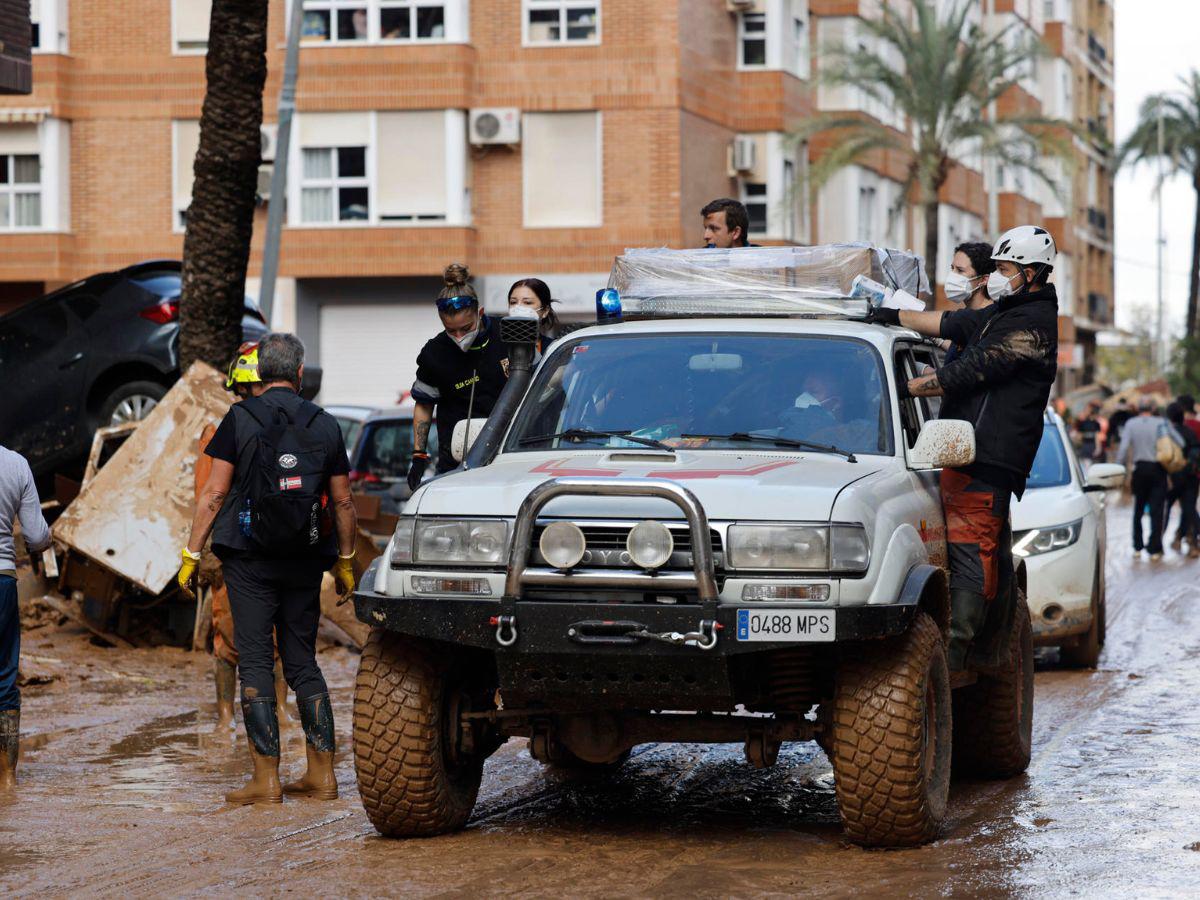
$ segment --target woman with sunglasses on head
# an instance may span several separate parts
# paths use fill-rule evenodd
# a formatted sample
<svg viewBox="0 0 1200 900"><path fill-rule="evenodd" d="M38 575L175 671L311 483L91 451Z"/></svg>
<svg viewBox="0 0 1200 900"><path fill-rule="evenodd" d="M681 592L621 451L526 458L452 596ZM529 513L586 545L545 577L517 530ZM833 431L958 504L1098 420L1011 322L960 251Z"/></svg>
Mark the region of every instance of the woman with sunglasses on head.
<svg viewBox="0 0 1200 900"><path fill-rule="evenodd" d="M429 464L427 441L436 410L438 434L437 473L444 473L458 466L451 453L453 430L458 422L469 417L481 418L489 415L505 383L506 348L500 336L499 322L483 314L467 268L457 263L446 267L443 287L435 301L444 331L427 342L417 358L417 374L411 393L416 405L413 418L414 452L407 480L410 489L416 490Z"/></svg>
<svg viewBox="0 0 1200 900"><path fill-rule="evenodd" d="M560 324L552 305L556 301L552 298L550 290L544 281L536 278L527 278L514 282L508 294L508 302L510 311L519 305L533 308L538 314L540 322L540 339L537 350L540 355L546 353L550 346L560 335Z"/></svg>

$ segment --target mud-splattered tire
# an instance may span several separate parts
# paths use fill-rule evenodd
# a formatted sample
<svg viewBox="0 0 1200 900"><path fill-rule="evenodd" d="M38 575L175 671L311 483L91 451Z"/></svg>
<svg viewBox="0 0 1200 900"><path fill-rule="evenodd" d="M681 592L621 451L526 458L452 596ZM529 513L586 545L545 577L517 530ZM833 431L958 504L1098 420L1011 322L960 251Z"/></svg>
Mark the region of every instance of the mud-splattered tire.
<svg viewBox="0 0 1200 900"><path fill-rule="evenodd" d="M373 628L362 651L354 695L353 740L359 793L369 820L386 837L412 837L431 836L459 829L466 823L476 800L482 774L483 754L455 762L447 747L448 702L455 687L451 658L422 641Z"/></svg>
<svg viewBox="0 0 1200 900"><path fill-rule="evenodd" d="M1074 639L1072 643L1061 647L1060 656L1063 664L1070 667L1094 669L1098 664L1100 654L1103 644L1103 632L1104 628L1102 598L1099 571L1094 586L1090 613L1091 621L1088 631Z"/></svg>
<svg viewBox="0 0 1200 900"><path fill-rule="evenodd" d="M865 647L859 656L840 662L835 690L831 760L833 764L838 805L847 838L860 845L900 847L923 844L935 836L945 816L950 778L952 728L949 677L941 632L928 614L920 611L906 634Z"/></svg>
<svg viewBox="0 0 1200 900"><path fill-rule="evenodd" d="M1034 672L1031 621L1024 592L1020 590L1010 638L1010 644L1014 665L1009 671L994 676L981 674L975 684L954 693L954 773L997 779L1009 778L1026 770L1031 754Z"/></svg>

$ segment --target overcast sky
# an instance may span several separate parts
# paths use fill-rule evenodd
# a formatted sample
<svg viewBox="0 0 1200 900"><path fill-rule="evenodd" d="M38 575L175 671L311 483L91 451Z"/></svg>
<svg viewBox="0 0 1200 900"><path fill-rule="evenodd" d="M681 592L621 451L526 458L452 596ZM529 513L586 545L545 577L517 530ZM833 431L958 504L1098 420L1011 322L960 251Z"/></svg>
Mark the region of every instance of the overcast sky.
<svg viewBox="0 0 1200 900"><path fill-rule="evenodd" d="M1200 38L1200 2L1196 0L1115 0L1115 121L1117 141L1124 139L1135 126L1139 105L1147 95L1176 88L1178 76L1200 65L1197 43ZM1156 252L1157 206L1154 194L1156 176L1154 166L1142 165L1133 170L1121 170L1115 188L1116 315L1118 326L1129 327L1141 305L1153 314L1156 297ZM1166 329L1168 334L1181 331L1186 308L1196 195L1188 179L1178 177L1168 181L1164 193L1166 252Z"/></svg>

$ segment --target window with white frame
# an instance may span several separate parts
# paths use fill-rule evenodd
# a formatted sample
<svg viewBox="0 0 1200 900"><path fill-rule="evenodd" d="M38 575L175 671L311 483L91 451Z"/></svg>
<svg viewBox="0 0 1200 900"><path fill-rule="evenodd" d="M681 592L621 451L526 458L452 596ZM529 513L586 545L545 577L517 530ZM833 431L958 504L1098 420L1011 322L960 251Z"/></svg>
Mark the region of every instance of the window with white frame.
<svg viewBox="0 0 1200 900"><path fill-rule="evenodd" d="M860 241L871 241L876 232L876 214L878 189L872 185L862 184L858 190L858 210L856 239Z"/></svg>
<svg viewBox="0 0 1200 900"><path fill-rule="evenodd" d="M16 230L42 227L42 175L40 155L36 153L0 154L0 229Z"/></svg>
<svg viewBox="0 0 1200 900"><path fill-rule="evenodd" d="M367 174L367 146L335 146L331 147L306 147L302 149L301 186L301 222L306 223L365 222L370 219L370 192Z"/></svg>
<svg viewBox="0 0 1200 900"><path fill-rule="evenodd" d="M462 110L422 111L334 112L300 114L297 118L292 163L299 172L299 180L292 190L289 218L292 225L375 225L466 224L469 214L467 171L466 118Z"/></svg>
<svg viewBox="0 0 1200 900"><path fill-rule="evenodd" d="M526 113L523 119L522 142L524 225L529 228L548 227L596 227L602 225L602 122L599 112L555 112L551 113Z"/></svg>
<svg viewBox="0 0 1200 900"><path fill-rule="evenodd" d="M445 41L465 28L465 0L304 0L301 37L305 44L388 43L436 42ZM465 39L464 32L458 39Z"/></svg>
<svg viewBox="0 0 1200 900"><path fill-rule="evenodd" d="M743 180L740 184L740 198L747 211L750 235L765 235L768 230L769 220L768 187L766 183Z"/></svg>
<svg viewBox="0 0 1200 900"><path fill-rule="evenodd" d="M171 6L172 14L172 36L174 52L181 54L204 54L207 50L212 4L212 0L172 0Z"/></svg>
<svg viewBox="0 0 1200 900"><path fill-rule="evenodd" d="M68 0L30 0L31 50L36 53L67 53L66 33Z"/></svg>
<svg viewBox="0 0 1200 900"><path fill-rule="evenodd" d="M194 177L194 160L199 148L200 130L200 120L191 119L187 120L175 120L172 124L173 208L173 227L181 231L186 225L187 212L191 201Z"/></svg>
<svg viewBox="0 0 1200 900"><path fill-rule="evenodd" d="M740 68L754 68L765 67L767 63L767 15L763 13L741 13L738 17L738 38L739 54L738 63Z"/></svg>
<svg viewBox="0 0 1200 900"><path fill-rule="evenodd" d="M799 77L805 78L809 76L810 63L809 58L809 39L808 6L807 0L790 0L789 21L787 25L788 42L787 46L788 58L785 62L785 68Z"/></svg>
<svg viewBox="0 0 1200 900"><path fill-rule="evenodd" d="M31 50L41 50L41 0L30 0L31 38Z"/></svg>
<svg viewBox="0 0 1200 900"><path fill-rule="evenodd" d="M523 0L524 42L528 45L553 45L565 43L598 43L600 39L600 0L588 3L577 0Z"/></svg>

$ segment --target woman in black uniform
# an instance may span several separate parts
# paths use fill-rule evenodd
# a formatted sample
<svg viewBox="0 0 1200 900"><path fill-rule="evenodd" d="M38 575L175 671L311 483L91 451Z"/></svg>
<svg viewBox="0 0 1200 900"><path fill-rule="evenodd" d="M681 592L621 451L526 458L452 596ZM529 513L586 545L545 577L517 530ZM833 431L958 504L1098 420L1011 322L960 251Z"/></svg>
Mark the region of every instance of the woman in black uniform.
<svg viewBox="0 0 1200 900"><path fill-rule="evenodd" d="M455 425L468 416L480 418L489 415L505 383L506 349L500 337L499 322L483 314L466 266L451 264L445 270L443 287L435 301L444 330L425 344L417 359L417 375L411 393L416 405L413 422L414 452L407 480L413 491L419 485L430 460L426 441L436 412L438 433L437 473L444 473L458 466L451 453L452 437Z"/></svg>

